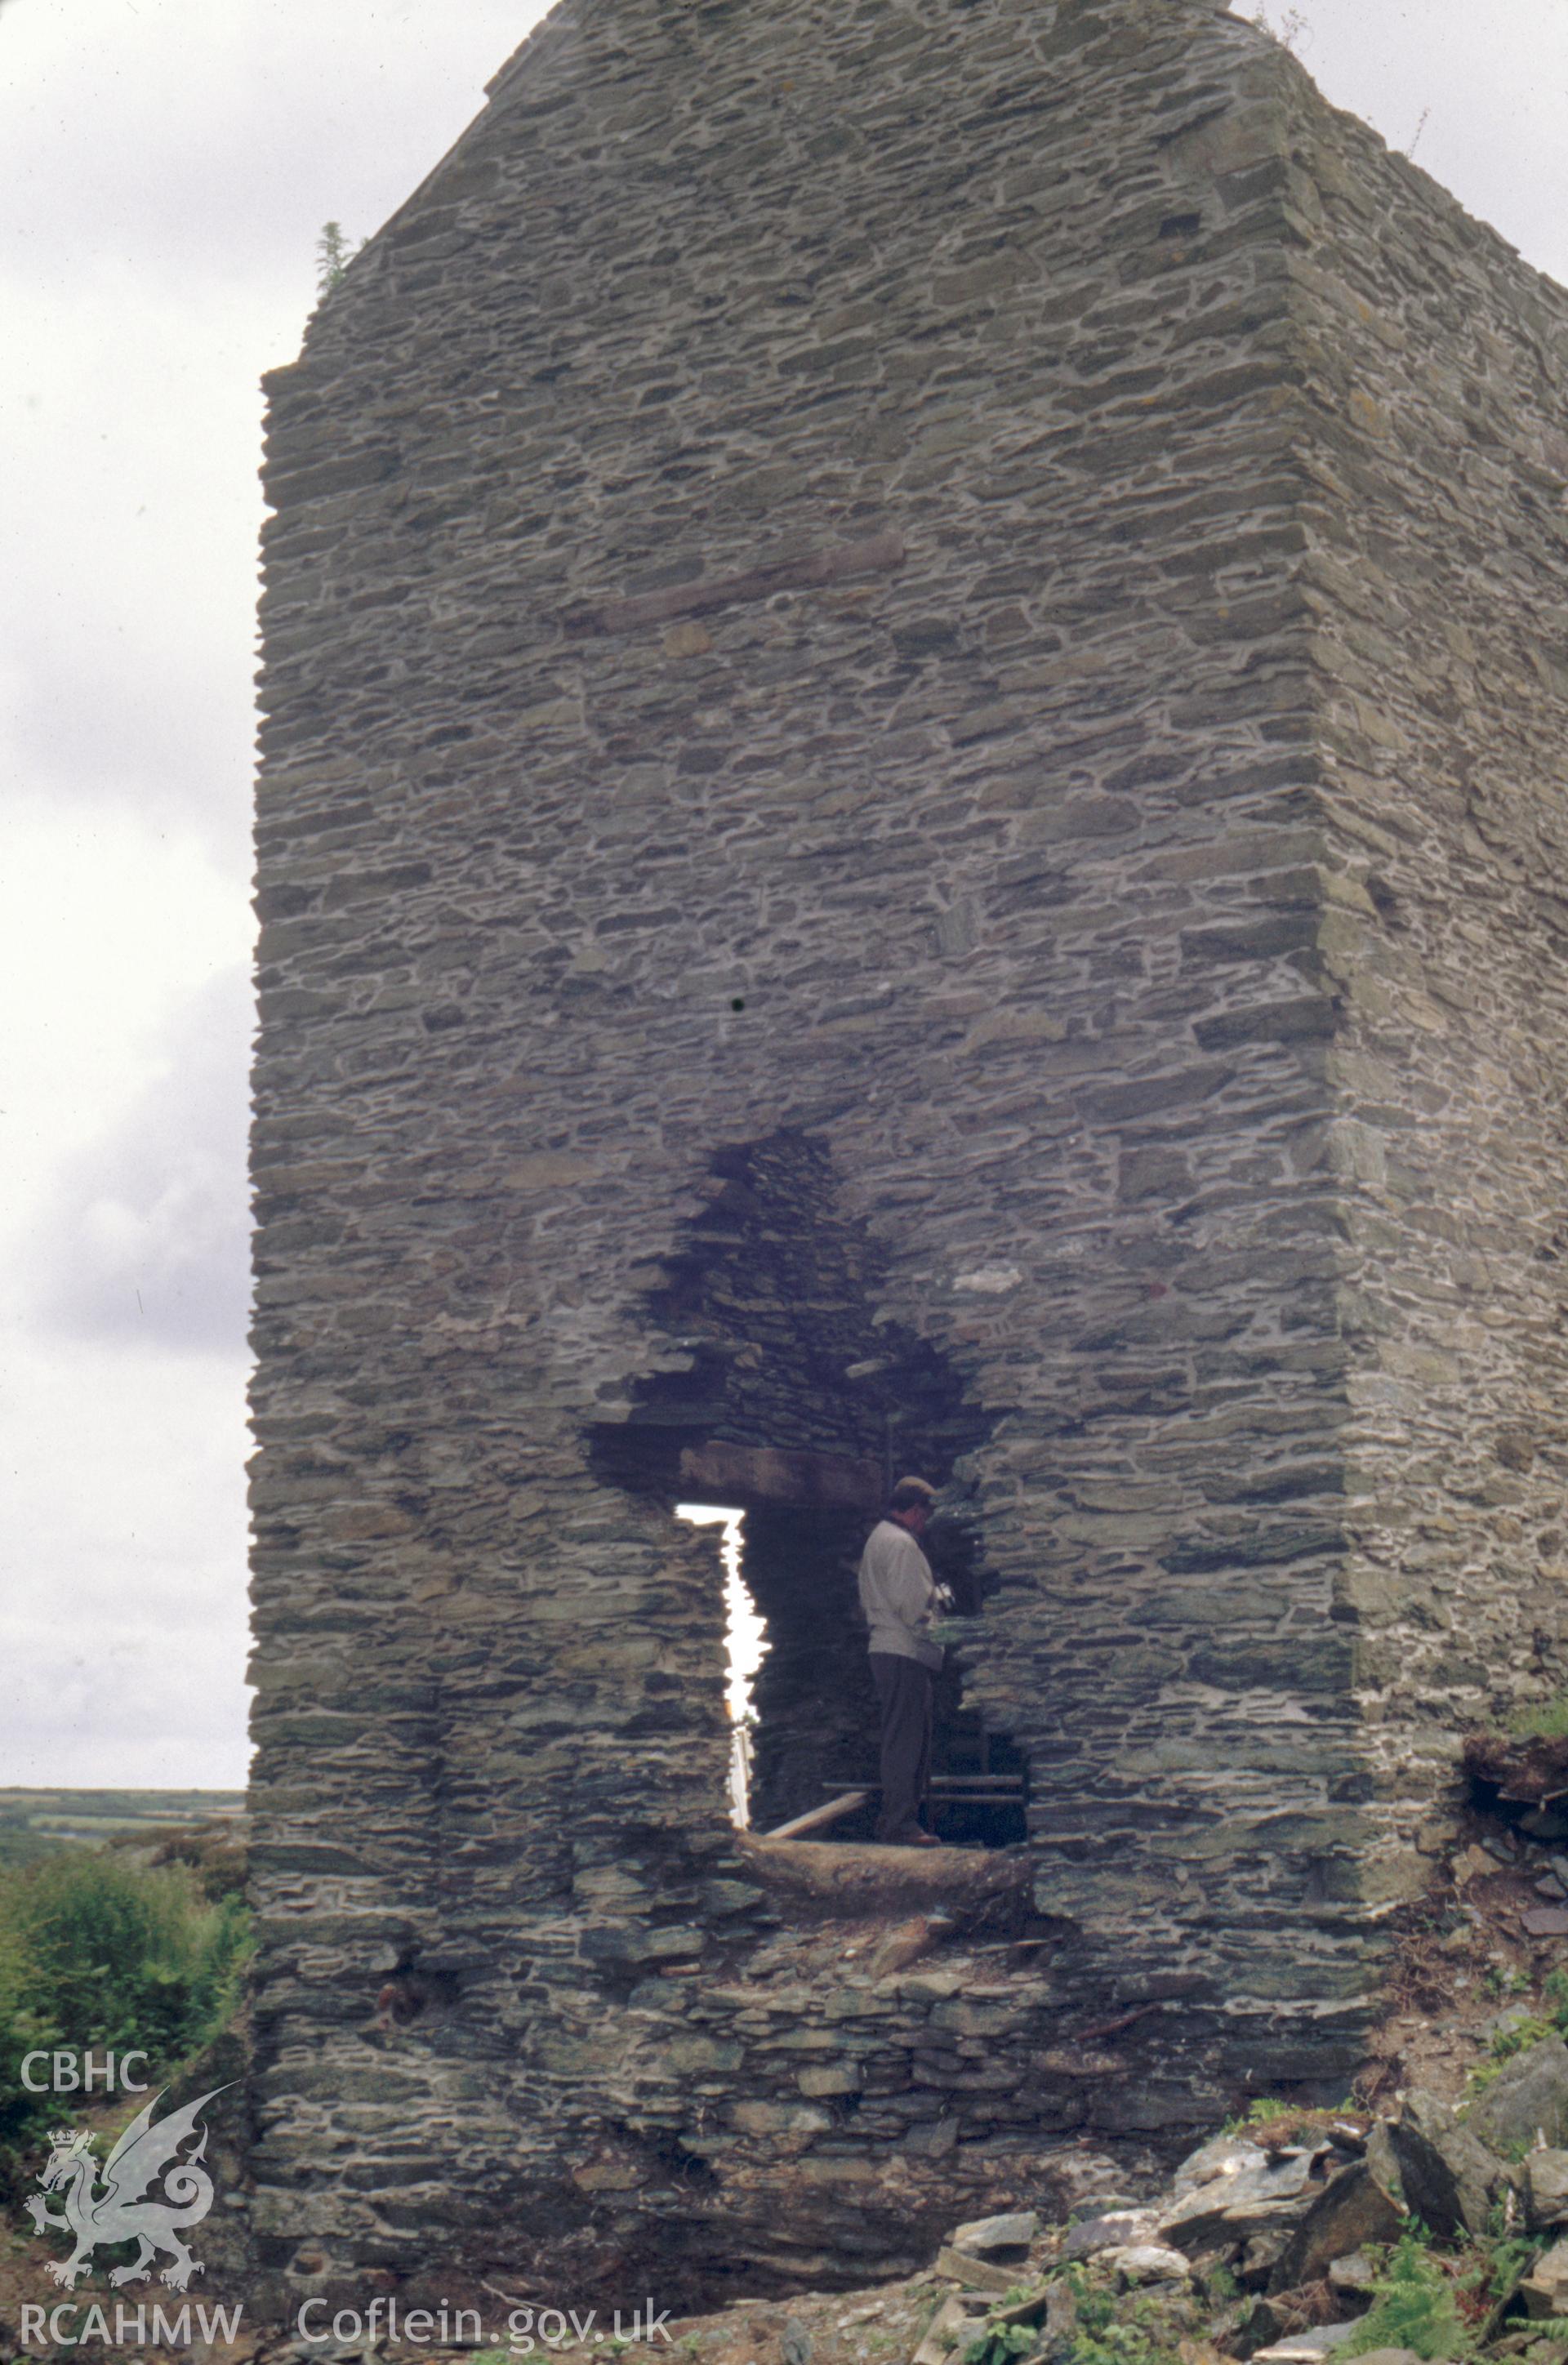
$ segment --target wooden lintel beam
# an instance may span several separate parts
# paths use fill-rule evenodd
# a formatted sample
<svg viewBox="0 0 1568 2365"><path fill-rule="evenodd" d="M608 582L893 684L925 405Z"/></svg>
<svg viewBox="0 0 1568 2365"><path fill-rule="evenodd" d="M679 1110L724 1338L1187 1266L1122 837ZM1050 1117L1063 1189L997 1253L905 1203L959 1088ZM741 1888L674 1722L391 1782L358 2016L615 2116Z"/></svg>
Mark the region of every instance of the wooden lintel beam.
<svg viewBox="0 0 1568 2365"><path fill-rule="evenodd" d="M756 1448L720 1440L682 1450L679 1464L679 1479L693 1499L719 1502L778 1504L805 1508L853 1510L873 1518L882 1507L886 1481L881 1463L804 1449Z"/></svg>
<svg viewBox="0 0 1568 2365"><path fill-rule="evenodd" d="M841 1794L823 1805L757 1836L771 1840L797 1838L840 1820L866 1803L870 1794L868 1790L860 1789Z"/></svg>

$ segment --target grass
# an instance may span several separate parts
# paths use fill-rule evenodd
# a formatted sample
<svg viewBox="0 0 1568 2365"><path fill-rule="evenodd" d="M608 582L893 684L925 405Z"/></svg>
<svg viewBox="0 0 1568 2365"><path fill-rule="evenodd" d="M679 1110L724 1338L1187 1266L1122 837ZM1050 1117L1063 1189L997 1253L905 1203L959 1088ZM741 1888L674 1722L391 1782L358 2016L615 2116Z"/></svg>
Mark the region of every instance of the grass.
<svg viewBox="0 0 1568 2365"><path fill-rule="evenodd" d="M1527 1704L1517 1710L1508 1720L1506 1730L1512 1738L1523 1741L1533 1739L1557 1740L1568 1737L1568 1688L1546 1700Z"/></svg>
<svg viewBox="0 0 1568 2365"><path fill-rule="evenodd" d="M1467 2096L1473 2099L1495 2079L1507 2061L1553 2035L1568 2037L1568 1967L1552 1970L1542 1982L1541 1992L1545 2010L1527 2015L1507 2026L1494 2031L1489 2043L1489 2058L1471 2069L1467 2081Z"/></svg>
<svg viewBox="0 0 1568 2365"><path fill-rule="evenodd" d="M1251 2128L1265 2126L1272 2122L1297 2115L1294 2106L1278 2098L1260 2095L1251 2102L1245 2113L1228 2118L1222 2126L1221 2135L1227 2136L1240 2135Z"/></svg>

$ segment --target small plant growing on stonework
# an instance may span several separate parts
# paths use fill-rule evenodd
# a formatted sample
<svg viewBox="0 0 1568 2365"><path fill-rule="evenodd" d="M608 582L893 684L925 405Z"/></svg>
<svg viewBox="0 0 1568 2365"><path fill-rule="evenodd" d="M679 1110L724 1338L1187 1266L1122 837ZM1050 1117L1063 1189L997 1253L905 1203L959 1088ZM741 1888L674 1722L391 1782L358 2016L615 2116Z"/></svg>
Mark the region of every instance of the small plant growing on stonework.
<svg viewBox="0 0 1568 2365"><path fill-rule="evenodd" d="M1531 2013L1493 2032L1489 2040L1489 2057L1471 2068L1467 2079L1467 2096L1472 2100L1492 2082L1507 2061L1552 2036L1568 2034L1568 1976L1560 1970L1550 1974L1542 1988L1551 2016Z"/></svg>
<svg viewBox="0 0 1568 2365"><path fill-rule="evenodd" d="M330 220L323 224L317 241L316 255L318 299L322 299L335 289L345 275L350 263L359 249L350 247L339 221ZM361 240L360 248L367 241Z"/></svg>
<svg viewBox="0 0 1568 2365"><path fill-rule="evenodd" d="M1551 1698L1524 1704L1509 1718L1506 1729L1510 1736L1519 1740L1568 1738L1568 1689L1561 1690Z"/></svg>
<svg viewBox="0 0 1568 2365"><path fill-rule="evenodd" d="M1145 2296L1121 2301L1092 2280L1081 2261L1071 2261L1053 2279L1070 2292L1075 2323L1067 2346L1051 2353L1061 2356L1064 2365L1172 2365L1170 2342L1161 2340L1151 2302ZM999 2323L993 2313L980 2335L962 2350L962 2365L1014 2365L1016 2359L1040 2350L1040 2326Z"/></svg>
<svg viewBox="0 0 1568 2365"><path fill-rule="evenodd" d="M1490 2040L1491 2054L1496 2061L1502 2062L1533 2046L1555 2032L1553 2023L1531 2014L1494 2033Z"/></svg>
<svg viewBox="0 0 1568 2365"><path fill-rule="evenodd" d="M1551 2235L1528 2235L1518 2220L1516 2196L1510 2191L1491 2206L1486 2232L1474 2237L1468 2247L1468 2255L1455 2279L1458 2288L1471 2294L1472 2311L1485 2315L1495 2303L1507 2298L1551 2240Z"/></svg>
<svg viewBox="0 0 1568 2365"><path fill-rule="evenodd" d="M1119 2311L1116 2301L1104 2292L1091 2292L1079 2299L1079 2327L1067 2350L1067 2365L1166 2365L1170 2354L1169 2342L1159 2337L1154 2304L1147 2295L1133 2299L1129 2315Z"/></svg>
<svg viewBox="0 0 1568 2365"><path fill-rule="evenodd" d="M1373 2304L1341 2354L1361 2355L1383 2348L1402 2348L1428 2361L1460 2358L1465 2351L1467 2337L1460 2315L1453 2285L1426 2247L1422 2230L1412 2229L1402 2235L1388 2255L1383 2270L1375 2281Z"/></svg>
<svg viewBox="0 0 1568 2365"><path fill-rule="evenodd" d="M1297 44L1309 33L1306 21L1301 8L1293 6L1286 8L1278 26L1273 22L1266 8L1260 8L1254 15L1251 20L1255 27L1285 50L1294 53Z"/></svg>
<svg viewBox="0 0 1568 2365"><path fill-rule="evenodd" d="M969 2344L963 2351L964 2365L1012 2365L1012 2360L1038 2348L1040 2337L1038 2328L1031 2326L995 2326Z"/></svg>
<svg viewBox="0 0 1568 2365"><path fill-rule="evenodd" d="M1236 2135L1291 2115L1291 2105L1275 2097L1260 2096L1253 2099L1245 2112L1233 2115L1225 2122L1221 2131L1224 2135Z"/></svg>

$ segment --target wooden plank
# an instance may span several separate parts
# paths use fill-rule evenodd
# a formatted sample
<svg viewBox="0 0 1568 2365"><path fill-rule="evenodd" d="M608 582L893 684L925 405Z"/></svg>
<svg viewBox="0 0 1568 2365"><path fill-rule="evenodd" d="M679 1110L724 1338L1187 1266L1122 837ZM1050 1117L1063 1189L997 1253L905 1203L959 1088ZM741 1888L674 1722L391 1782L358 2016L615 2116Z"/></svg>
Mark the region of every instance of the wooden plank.
<svg viewBox="0 0 1568 2365"><path fill-rule="evenodd" d="M871 1794L867 1788L840 1794L823 1805L758 1836L767 1839L783 1839L800 1837L841 1819L866 1803Z"/></svg>
<svg viewBox="0 0 1568 2365"><path fill-rule="evenodd" d="M929 1795L951 1798L961 1797L979 1802L993 1799L1002 1802L1024 1797L1024 1777L996 1777L937 1776L932 1777L929 1786ZM825 1780L821 1786L824 1791L836 1792L836 1785ZM878 1786L867 1785L868 1791L874 1791Z"/></svg>
<svg viewBox="0 0 1568 2365"><path fill-rule="evenodd" d="M753 1503L780 1503L793 1507L851 1509L873 1519L884 1500L883 1473L878 1463L804 1449L753 1448L724 1440L711 1440L682 1450L678 1476L690 1499L736 1505L743 1508Z"/></svg>

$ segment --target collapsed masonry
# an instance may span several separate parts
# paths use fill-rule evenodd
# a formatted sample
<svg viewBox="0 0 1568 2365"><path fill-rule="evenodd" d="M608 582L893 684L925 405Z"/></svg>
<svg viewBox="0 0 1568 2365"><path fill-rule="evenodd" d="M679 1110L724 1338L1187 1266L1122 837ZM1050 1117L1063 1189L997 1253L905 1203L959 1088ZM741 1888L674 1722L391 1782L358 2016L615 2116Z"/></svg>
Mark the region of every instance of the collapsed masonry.
<svg viewBox="0 0 1568 2365"><path fill-rule="evenodd" d="M1245 25L1196 0L565 0L493 84L489 108L356 263L270 391L257 1093L258 2220L279 2287L566 2255L702 2261L722 2233L755 2271L846 2271L1042 2175L1076 2129L1177 2140L1240 2082L1343 2081L1390 1907L1417 1889L1443 1833L1461 1728L1561 1673L1568 894L1563 885L1568 302ZM965 1969L779 1971L795 1876L730 1829L717 1546L674 1516L685 1496L739 1505L778 1653L761 1688L760 1781L770 1818L868 1765L870 1723L842 1568L893 1464L941 1478L970 1556L963 1713L1028 1775L1027 1847L972 1859L1025 1881ZM899 1912L952 1906L971 1859L946 1855Z"/></svg>

